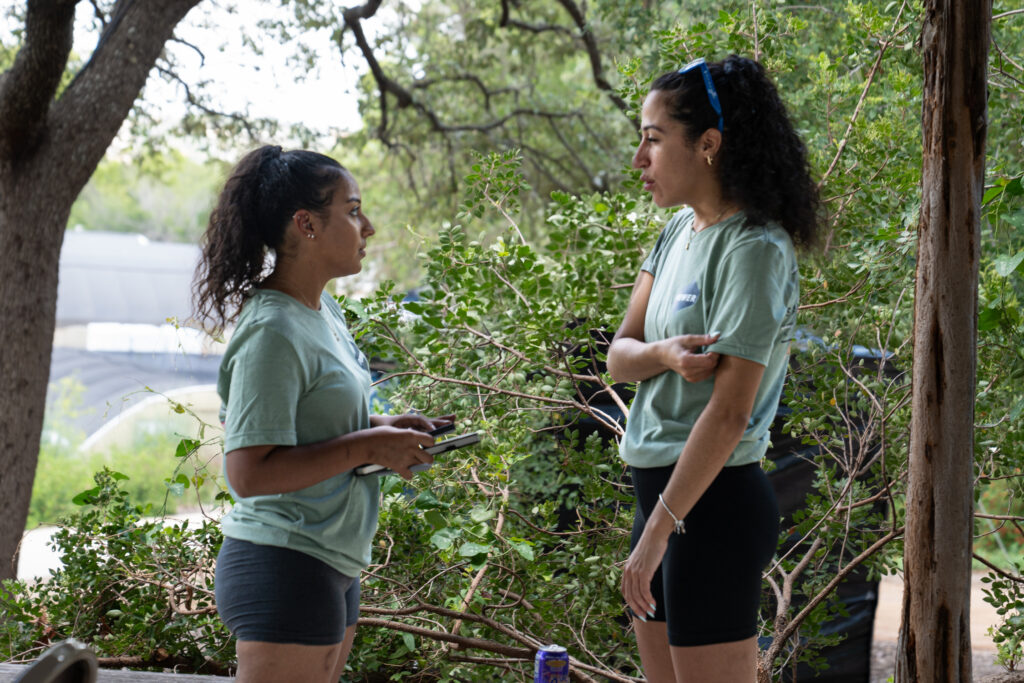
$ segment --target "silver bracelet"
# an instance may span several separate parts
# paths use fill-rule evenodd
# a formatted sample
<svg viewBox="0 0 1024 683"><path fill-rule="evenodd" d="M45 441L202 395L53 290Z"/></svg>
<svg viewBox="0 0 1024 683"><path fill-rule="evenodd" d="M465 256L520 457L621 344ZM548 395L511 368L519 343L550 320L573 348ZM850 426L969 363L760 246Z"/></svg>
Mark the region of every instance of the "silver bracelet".
<svg viewBox="0 0 1024 683"><path fill-rule="evenodd" d="M659 493L659 500L662 506L672 519L674 523L674 533L679 534L685 533L685 521L676 517L666 503L661 493Z"/></svg>

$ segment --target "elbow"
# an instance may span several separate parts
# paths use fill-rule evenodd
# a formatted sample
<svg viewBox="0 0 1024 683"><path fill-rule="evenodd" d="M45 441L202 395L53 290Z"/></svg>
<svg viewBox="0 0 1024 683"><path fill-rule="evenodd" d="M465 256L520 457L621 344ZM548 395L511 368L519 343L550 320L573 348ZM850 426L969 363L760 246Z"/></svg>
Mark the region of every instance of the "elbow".
<svg viewBox="0 0 1024 683"><path fill-rule="evenodd" d="M606 367L610 377L614 383L627 382L631 380L624 374L614 341L608 351L606 361Z"/></svg>
<svg viewBox="0 0 1024 683"><path fill-rule="evenodd" d="M734 406L711 403L704 412L712 423L718 426L722 437L739 439L750 425L751 411Z"/></svg>
<svg viewBox="0 0 1024 683"><path fill-rule="evenodd" d="M232 489L238 497L245 498L266 493L261 485L260 472L261 457L256 457L245 449L229 452L225 460L225 475Z"/></svg>
<svg viewBox="0 0 1024 683"><path fill-rule="evenodd" d="M622 377L618 372L618 367L613 361L611 354L609 354L606 365L609 376L613 383L619 383L623 381Z"/></svg>
<svg viewBox="0 0 1024 683"><path fill-rule="evenodd" d="M229 467L227 478L235 494L240 498L248 498L257 494L252 484L248 477L239 475L238 473L232 474Z"/></svg>

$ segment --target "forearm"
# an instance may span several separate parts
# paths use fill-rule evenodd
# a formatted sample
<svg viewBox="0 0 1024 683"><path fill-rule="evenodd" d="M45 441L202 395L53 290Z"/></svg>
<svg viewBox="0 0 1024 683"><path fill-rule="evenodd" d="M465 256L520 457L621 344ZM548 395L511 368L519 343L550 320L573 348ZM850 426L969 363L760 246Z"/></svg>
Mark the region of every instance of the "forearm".
<svg viewBox="0 0 1024 683"><path fill-rule="evenodd" d="M677 518L683 520L718 475L741 439L749 417L728 407L710 404L701 414L694 426L662 495L668 507ZM648 520L644 532L667 538L673 529L673 520L659 503Z"/></svg>
<svg viewBox="0 0 1024 683"><path fill-rule="evenodd" d="M352 432L325 441L297 446L282 446L239 449L226 454L227 474L234 489L242 497L293 492L313 485L368 462L370 456L365 440L359 432Z"/></svg>
<svg viewBox="0 0 1024 683"><path fill-rule="evenodd" d="M609 349L607 359L607 365L609 373L615 382L635 382L644 380L664 372L667 368L662 357L662 342L646 342L630 337L621 337L614 340Z"/></svg>

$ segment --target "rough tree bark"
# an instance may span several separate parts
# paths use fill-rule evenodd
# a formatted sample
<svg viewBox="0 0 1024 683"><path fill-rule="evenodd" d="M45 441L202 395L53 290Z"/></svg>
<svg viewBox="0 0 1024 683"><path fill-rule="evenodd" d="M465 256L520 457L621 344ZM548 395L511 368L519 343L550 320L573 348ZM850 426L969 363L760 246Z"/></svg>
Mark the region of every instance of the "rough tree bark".
<svg viewBox="0 0 1024 683"><path fill-rule="evenodd" d="M980 248L980 202L983 190L986 129L986 71L991 19L991 1L927 0L923 28L924 72L922 194L916 285L912 413L904 570L905 586L896 675L897 682L971 681L971 647L969 627L970 572L973 525L973 452L978 276Z"/></svg>
<svg viewBox="0 0 1024 683"><path fill-rule="evenodd" d="M24 41L11 68L0 75L0 323L0 580L15 576L16 551L24 529L38 456L54 328L59 256L70 208L124 121L175 26L201 0L119 0L92 56L66 89L57 92L71 49L76 0L29 0L27 7Z"/></svg>

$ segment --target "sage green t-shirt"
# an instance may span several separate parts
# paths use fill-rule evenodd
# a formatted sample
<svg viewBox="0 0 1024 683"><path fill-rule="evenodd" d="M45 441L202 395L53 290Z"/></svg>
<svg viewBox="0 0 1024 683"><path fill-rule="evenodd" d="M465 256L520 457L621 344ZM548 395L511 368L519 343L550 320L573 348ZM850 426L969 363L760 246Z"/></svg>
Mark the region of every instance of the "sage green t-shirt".
<svg viewBox="0 0 1024 683"><path fill-rule="evenodd" d="M791 238L778 224L746 227L743 211L699 232L692 233L693 211L685 208L670 219L641 268L655 276L644 324L645 341L651 342L682 334L721 333L720 339L706 350L739 357L765 366L748 426L725 466L736 466L759 461L769 446L769 428L777 410L788 364L789 347L794 331L799 295L799 273ZM650 468L675 464L693 427L712 394L714 377L695 384L668 370L639 383L619 452L622 459L633 467Z"/></svg>
<svg viewBox="0 0 1024 683"><path fill-rule="evenodd" d="M346 326L341 308L327 293L320 296L321 311L313 311L286 294L273 290L258 290L246 302L219 369L218 392L222 400L221 417L225 424L225 459L234 449L260 445L294 446L315 443L369 427L370 374L366 357L360 352ZM312 486L291 493L240 497L227 480L236 504L222 521L225 536L260 544L290 548L319 558L345 575L354 577L369 564L372 538L377 528L379 488L378 477L358 477L348 470Z"/></svg>

